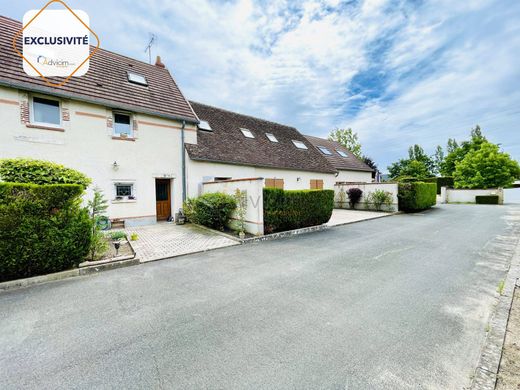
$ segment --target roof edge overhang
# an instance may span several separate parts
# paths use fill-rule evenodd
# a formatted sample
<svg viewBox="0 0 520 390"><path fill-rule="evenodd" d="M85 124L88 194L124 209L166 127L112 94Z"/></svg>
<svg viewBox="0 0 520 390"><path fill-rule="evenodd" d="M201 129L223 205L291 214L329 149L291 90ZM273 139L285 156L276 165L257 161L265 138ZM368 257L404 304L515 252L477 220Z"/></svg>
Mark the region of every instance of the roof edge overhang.
<svg viewBox="0 0 520 390"><path fill-rule="evenodd" d="M198 119L161 113L138 106L127 105L104 99L89 98L82 95L68 92L62 92L43 86L35 86L30 84L14 82L3 79L0 79L0 86L8 87L26 91L52 95L58 97L67 98L92 104L100 105L114 109L119 109L133 112L140 113L171 120L184 121L194 124L198 124L199 123Z"/></svg>

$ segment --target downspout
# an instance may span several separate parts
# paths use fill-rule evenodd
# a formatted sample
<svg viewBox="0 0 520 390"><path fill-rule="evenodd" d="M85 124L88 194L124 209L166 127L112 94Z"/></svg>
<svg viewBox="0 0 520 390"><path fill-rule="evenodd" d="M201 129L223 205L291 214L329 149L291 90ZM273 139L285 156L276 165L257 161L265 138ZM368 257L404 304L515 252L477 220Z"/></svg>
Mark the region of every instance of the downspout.
<svg viewBox="0 0 520 390"><path fill-rule="evenodd" d="M185 148L185 124L186 124L185 120L182 121L181 134L181 145L182 167L182 198L183 206L186 199L186 162L185 153L186 155Z"/></svg>

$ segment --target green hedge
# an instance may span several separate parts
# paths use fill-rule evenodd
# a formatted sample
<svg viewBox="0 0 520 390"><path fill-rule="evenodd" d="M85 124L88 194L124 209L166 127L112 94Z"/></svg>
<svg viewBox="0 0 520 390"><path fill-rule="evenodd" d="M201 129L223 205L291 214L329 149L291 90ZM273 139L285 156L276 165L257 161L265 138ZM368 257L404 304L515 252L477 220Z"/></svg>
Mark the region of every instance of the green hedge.
<svg viewBox="0 0 520 390"><path fill-rule="evenodd" d="M475 196L476 205L477 204L491 204L495 205L499 204L499 196L497 195L477 195L479 196Z"/></svg>
<svg viewBox="0 0 520 390"><path fill-rule="evenodd" d="M73 268L83 261L88 252L91 238L91 224L87 210L80 207L81 197L84 190L81 185L44 185L9 183L0 183L0 282L20 278L35 276Z"/></svg>
<svg viewBox="0 0 520 390"><path fill-rule="evenodd" d="M334 190L286 190L271 188L264 188L263 192L264 204L264 232L269 233L283 231L319 225L326 223L330 219L334 205Z"/></svg>
<svg viewBox="0 0 520 390"><path fill-rule="evenodd" d="M216 229L223 230L226 225L229 221L233 212L237 207L237 202L234 197L226 194L216 192L218 193L207 193L197 198L192 198L187 200L184 205L184 211L188 219L192 222L212 228Z"/></svg>
<svg viewBox="0 0 520 390"><path fill-rule="evenodd" d="M432 207L436 204L436 192L437 186L435 183L415 182L409 183L399 183L398 190L399 210L410 212L422 210Z"/></svg>
<svg viewBox="0 0 520 390"><path fill-rule="evenodd" d="M444 187L454 187L454 178L452 177L447 176L445 177L437 177L429 178L422 180L423 182L432 183L436 183L437 187L437 194L441 195L441 188Z"/></svg>
<svg viewBox="0 0 520 390"><path fill-rule="evenodd" d="M77 184L85 188L90 185L91 179L80 172L66 167L62 165L47 161L29 159L18 158L14 159L4 159L0 160L0 179L5 182L18 183L27 183L44 185L49 184Z"/></svg>

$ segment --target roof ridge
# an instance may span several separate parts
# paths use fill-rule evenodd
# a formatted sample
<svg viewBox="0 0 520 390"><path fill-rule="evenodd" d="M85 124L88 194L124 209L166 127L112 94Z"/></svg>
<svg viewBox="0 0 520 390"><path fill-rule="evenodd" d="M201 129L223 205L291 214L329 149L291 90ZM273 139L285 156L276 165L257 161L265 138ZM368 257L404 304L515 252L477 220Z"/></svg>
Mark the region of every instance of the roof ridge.
<svg viewBox="0 0 520 390"><path fill-rule="evenodd" d="M263 119L259 117L251 115L245 114L243 114L238 112L208 104L195 101L191 99L187 101L191 104L196 104L216 109L218 110L225 111L232 114L239 115L241 116L250 118L264 122L271 123L276 125L285 127L290 128L297 131L299 134L305 137L305 135L300 132L296 127L269 120Z"/></svg>

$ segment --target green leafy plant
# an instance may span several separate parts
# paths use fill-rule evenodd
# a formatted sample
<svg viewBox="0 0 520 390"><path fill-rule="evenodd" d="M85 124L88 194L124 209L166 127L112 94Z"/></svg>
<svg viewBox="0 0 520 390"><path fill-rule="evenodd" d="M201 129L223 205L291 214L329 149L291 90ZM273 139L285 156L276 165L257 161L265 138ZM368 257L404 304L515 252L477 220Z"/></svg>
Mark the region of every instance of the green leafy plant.
<svg viewBox="0 0 520 390"><path fill-rule="evenodd" d="M18 158L13 159L4 159L0 160L0 179L5 182L20 183L30 183L43 185L48 184L79 184L84 190L91 184L91 179L80 172L66 167L62 165L47 161Z"/></svg>
<svg viewBox="0 0 520 390"><path fill-rule="evenodd" d="M347 192L349 203L351 209L354 209L356 205L360 200L362 196L363 192L361 189L357 188L350 188Z"/></svg>
<svg viewBox="0 0 520 390"><path fill-rule="evenodd" d="M126 239L127 236L125 232L121 231L110 232L110 239L113 241L120 241L118 240Z"/></svg>
<svg viewBox="0 0 520 390"><path fill-rule="evenodd" d="M365 202L368 206L372 205L377 211L381 211L383 208L383 206L391 206L393 199L392 193L385 191L381 189L377 189L367 195Z"/></svg>
<svg viewBox="0 0 520 390"><path fill-rule="evenodd" d="M93 198L88 201L88 206L92 229L91 231L92 239L89 258L92 262L99 259L108 251L109 246L105 236L101 231L101 224L99 222L103 217L108 207L108 203L104 197L102 192L98 187L94 188Z"/></svg>
<svg viewBox="0 0 520 390"><path fill-rule="evenodd" d="M139 238L137 233L132 233L130 237L130 240L133 241L137 241L138 239Z"/></svg>
<svg viewBox="0 0 520 390"><path fill-rule="evenodd" d="M501 280L498 285L497 290L497 292L501 295L502 295L505 287L505 281L503 280Z"/></svg>
<svg viewBox="0 0 520 390"><path fill-rule="evenodd" d="M437 187L436 183L413 182L408 183L399 183L398 190L399 210L410 212L423 210L436 205Z"/></svg>
<svg viewBox="0 0 520 390"><path fill-rule="evenodd" d="M230 219L232 214L238 206L234 197L223 193L207 193L197 198L188 199L184 205L184 211L187 217L191 222L217 229L224 230L224 228Z"/></svg>
<svg viewBox="0 0 520 390"><path fill-rule="evenodd" d="M234 196L237 206L236 210L238 227L239 234L244 235L246 226L245 221L247 209L247 191L241 190L237 188Z"/></svg>
<svg viewBox="0 0 520 390"><path fill-rule="evenodd" d="M351 151L357 158L362 158L361 144L360 144L357 133L356 133L350 128L344 129L336 128L330 132L329 136L329 140L336 141L347 149Z"/></svg>

